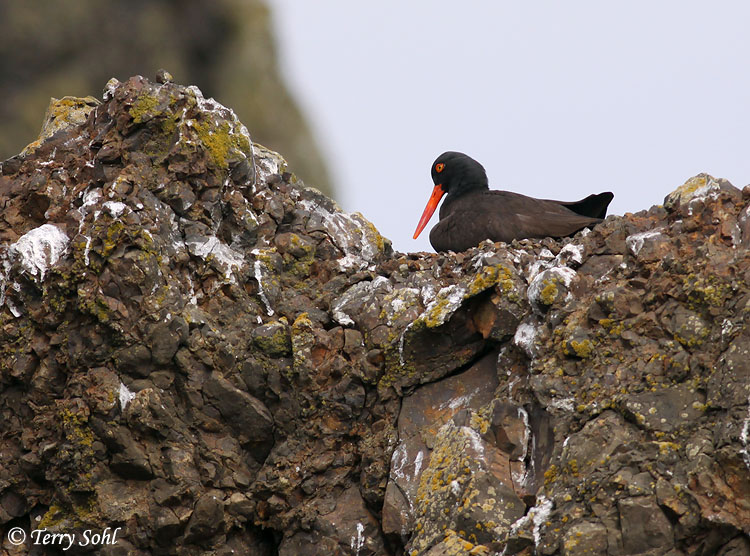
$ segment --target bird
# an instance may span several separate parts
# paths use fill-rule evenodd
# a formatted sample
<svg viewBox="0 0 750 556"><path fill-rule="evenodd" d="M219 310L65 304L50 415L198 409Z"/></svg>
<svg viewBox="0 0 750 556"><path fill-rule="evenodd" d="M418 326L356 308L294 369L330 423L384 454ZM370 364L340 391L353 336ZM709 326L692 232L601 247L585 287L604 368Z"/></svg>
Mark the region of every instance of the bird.
<svg viewBox="0 0 750 556"><path fill-rule="evenodd" d="M583 228L590 227L602 221L606 215L607 208L614 196L611 192L593 194L579 201L566 202L533 198L522 194L506 191L490 190L485 169L479 162L461 152L449 151L440 155L432 164L431 171L434 188L414 234L413 239L417 238L429 221L443 196L446 196L439 212L439 221L430 231L430 243L437 252L453 251L459 252L478 245L483 240L508 243L515 239L571 236Z"/></svg>

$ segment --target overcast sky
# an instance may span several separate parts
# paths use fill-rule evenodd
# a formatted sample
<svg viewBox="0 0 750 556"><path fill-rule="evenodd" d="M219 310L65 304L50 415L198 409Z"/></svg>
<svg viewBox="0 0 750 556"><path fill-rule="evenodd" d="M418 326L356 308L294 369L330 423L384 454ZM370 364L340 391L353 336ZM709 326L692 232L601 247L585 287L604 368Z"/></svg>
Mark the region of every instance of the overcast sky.
<svg viewBox="0 0 750 556"><path fill-rule="evenodd" d="M427 239L437 214L416 242L411 238L432 189L430 163L446 149L465 152L485 165L492 189L506 189L541 198L575 200L594 192L612 190L615 194L610 213L636 212L662 202L666 194L701 171L726 178L740 188L750 182L750 3L745 0L708 2L689 0L611 2L593 1L509 1L383 0L365 3L348 0L270 0L284 75L311 123L329 163L339 202L346 211L363 213L402 252L432 250Z"/></svg>

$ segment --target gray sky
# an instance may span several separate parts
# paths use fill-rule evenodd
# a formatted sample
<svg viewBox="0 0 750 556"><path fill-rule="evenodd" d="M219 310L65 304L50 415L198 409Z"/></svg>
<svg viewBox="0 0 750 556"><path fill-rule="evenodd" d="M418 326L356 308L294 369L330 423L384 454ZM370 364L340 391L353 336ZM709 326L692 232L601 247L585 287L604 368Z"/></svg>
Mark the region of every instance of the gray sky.
<svg viewBox="0 0 750 556"><path fill-rule="evenodd" d="M610 213L636 212L662 202L666 194L701 171L726 178L741 189L750 180L750 2L674 0L616 2L588 1L509 1L381 0L367 3L348 0L270 0L284 73L309 119L327 157L343 209L362 212L402 252L430 250L428 232L437 220L437 212L417 241L411 238L432 189L430 164L442 151L458 149L484 164L492 188L512 190L536 197L575 200L594 192L612 190L615 194Z"/></svg>

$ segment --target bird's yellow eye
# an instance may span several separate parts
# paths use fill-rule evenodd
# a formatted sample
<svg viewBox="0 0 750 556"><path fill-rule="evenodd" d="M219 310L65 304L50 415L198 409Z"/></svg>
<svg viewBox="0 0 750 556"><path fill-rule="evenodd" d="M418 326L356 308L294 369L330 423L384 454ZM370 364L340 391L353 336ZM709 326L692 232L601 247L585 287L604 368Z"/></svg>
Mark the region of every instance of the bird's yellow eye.
<svg viewBox="0 0 750 556"><path fill-rule="evenodd" d="M444 163L439 163L435 165L435 171L439 173L443 171L444 167Z"/></svg>

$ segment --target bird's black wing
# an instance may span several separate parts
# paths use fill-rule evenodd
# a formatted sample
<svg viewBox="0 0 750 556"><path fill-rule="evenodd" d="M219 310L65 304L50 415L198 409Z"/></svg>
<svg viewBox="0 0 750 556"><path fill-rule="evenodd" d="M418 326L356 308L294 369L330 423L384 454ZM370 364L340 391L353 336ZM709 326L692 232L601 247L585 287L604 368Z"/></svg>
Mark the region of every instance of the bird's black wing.
<svg viewBox="0 0 750 556"><path fill-rule="evenodd" d="M458 198L441 208L440 221L430 232L430 242L437 251L461 251L477 245L484 240L510 242L515 239L569 236L581 229L599 223L600 219L581 215L555 201L537 199L510 192L493 190L468 194Z"/></svg>
<svg viewBox="0 0 750 556"><path fill-rule="evenodd" d="M558 201L538 199L511 192L501 191L490 191L488 197L492 197L492 204L496 206L496 212L503 217L494 219L492 228L497 236L506 236L501 241L508 241L515 239L553 237L563 237L571 235L583 228L601 222L600 218L583 215L572 210Z"/></svg>

